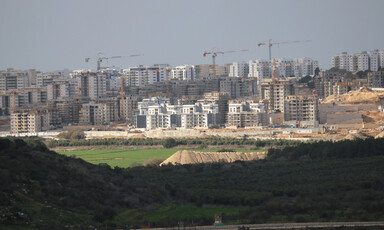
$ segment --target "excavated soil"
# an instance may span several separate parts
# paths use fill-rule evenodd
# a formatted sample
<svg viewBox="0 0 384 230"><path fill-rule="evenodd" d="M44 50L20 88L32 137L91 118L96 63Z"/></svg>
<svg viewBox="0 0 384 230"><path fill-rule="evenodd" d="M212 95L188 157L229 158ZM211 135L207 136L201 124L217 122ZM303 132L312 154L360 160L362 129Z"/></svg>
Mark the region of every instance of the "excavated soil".
<svg viewBox="0 0 384 230"><path fill-rule="evenodd" d="M326 98L321 102L323 103L327 103L346 104L375 104L383 100L384 98L384 92L378 92L374 91L369 88L365 87L363 87L358 90L351 91L345 94L341 95L331 95Z"/></svg>
<svg viewBox="0 0 384 230"><path fill-rule="evenodd" d="M267 153L265 152L253 152L249 153L235 152L199 152L184 150L177 152L161 163L160 165L165 165L170 163L173 164L194 164L199 163L222 162L233 162L238 160L243 161L248 161L253 160L264 159Z"/></svg>

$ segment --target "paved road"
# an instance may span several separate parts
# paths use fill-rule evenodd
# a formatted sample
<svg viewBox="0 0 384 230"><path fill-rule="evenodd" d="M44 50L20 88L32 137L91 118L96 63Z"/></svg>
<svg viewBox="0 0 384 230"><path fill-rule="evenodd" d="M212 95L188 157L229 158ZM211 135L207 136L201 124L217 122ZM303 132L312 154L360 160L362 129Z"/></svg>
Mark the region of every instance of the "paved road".
<svg viewBox="0 0 384 230"><path fill-rule="evenodd" d="M319 223L313 222L315 223L291 223L269 224L261 224L239 225L230 225L217 227L213 226L206 226L186 227L182 227L160 228L149 228L155 230L177 230L175 229L184 230L191 230L218 229L233 230L237 230L243 227L252 230L285 229L306 229L307 227L312 228L338 227L346 226L347 227L361 227L380 226L384 226L384 222L317 222Z"/></svg>

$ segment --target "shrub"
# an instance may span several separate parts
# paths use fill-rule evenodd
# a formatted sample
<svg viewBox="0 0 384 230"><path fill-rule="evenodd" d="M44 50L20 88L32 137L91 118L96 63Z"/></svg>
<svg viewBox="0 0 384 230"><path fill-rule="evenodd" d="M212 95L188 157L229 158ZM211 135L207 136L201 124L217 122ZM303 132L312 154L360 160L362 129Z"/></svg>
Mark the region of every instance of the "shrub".
<svg viewBox="0 0 384 230"><path fill-rule="evenodd" d="M177 145L177 143L175 139L171 138L167 138L163 143L163 147L166 148L171 148Z"/></svg>

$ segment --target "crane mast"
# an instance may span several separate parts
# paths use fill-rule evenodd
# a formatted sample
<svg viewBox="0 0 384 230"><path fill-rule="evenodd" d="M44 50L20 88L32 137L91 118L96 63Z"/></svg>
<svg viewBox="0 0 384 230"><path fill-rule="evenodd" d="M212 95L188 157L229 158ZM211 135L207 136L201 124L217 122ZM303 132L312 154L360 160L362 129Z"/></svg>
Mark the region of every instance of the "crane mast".
<svg viewBox="0 0 384 230"><path fill-rule="evenodd" d="M218 53L219 54L231 53L238 52L245 52L249 50L247 49L242 49L244 50L239 50L223 51L216 51L206 52L206 50L203 54L203 55L205 58L208 54L212 55L212 69L213 77L216 77L216 70L215 63L215 59Z"/></svg>

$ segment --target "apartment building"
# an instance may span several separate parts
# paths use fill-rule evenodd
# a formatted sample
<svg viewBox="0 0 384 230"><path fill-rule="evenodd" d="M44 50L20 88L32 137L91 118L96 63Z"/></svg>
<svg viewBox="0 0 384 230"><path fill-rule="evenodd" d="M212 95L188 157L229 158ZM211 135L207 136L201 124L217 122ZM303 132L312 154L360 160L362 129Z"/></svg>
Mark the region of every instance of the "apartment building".
<svg viewBox="0 0 384 230"><path fill-rule="evenodd" d="M284 112L284 100L286 96L296 94L295 92L295 88L294 86L296 82L296 79L292 78L287 78L289 79L276 79L276 83L273 83L272 79L264 79L261 83L261 98L264 99L268 100L268 107L270 111L277 111Z"/></svg>
<svg viewBox="0 0 384 230"><path fill-rule="evenodd" d="M312 58L304 57L306 58L279 59L275 59L274 70L275 68L275 73L277 77L281 76L286 77L295 77L299 78L308 75L314 75L315 71L318 67L318 61L312 59ZM258 59L260 60L249 61L249 72L248 77L257 78L258 84L260 84L263 79L272 77L273 66L272 68L273 61L269 60Z"/></svg>
<svg viewBox="0 0 384 230"><path fill-rule="evenodd" d="M167 64L156 64L152 66L145 66L141 65L136 67L132 67L125 69L123 69L124 83L125 86L145 86L156 83L157 82L162 82L166 80L167 76L167 69L169 65Z"/></svg>
<svg viewBox="0 0 384 230"><path fill-rule="evenodd" d="M346 93L352 90L356 90L360 88L360 86L355 82L335 82L333 86L333 95L341 95Z"/></svg>
<svg viewBox="0 0 384 230"><path fill-rule="evenodd" d="M384 72L383 70L381 71L377 71L368 73L368 87L379 88L384 88Z"/></svg>
<svg viewBox="0 0 384 230"><path fill-rule="evenodd" d="M45 73L37 73L36 78L36 87L40 88L42 87L46 87L47 85L52 83L54 79L62 78L64 77L62 73L60 72L49 72Z"/></svg>
<svg viewBox="0 0 384 230"><path fill-rule="evenodd" d="M265 107L264 103L260 103L253 100L232 100L228 102L227 126L244 127L250 127L263 126L267 124L267 119Z"/></svg>
<svg viewBox="0 0 384 230"><path fill-rule="evenodd" d="M214 69L212 64L205 64L201 65L197 65L195 66L196 70L196 74L197 78L208 77L212 77L213 75L213 71L215 68L216 74L216 76L228 76L229 74L229 66L228 64L223 66L216 65L215 64Z"/></svg>
<svg viewBox="0 0 384 230"><path fill-rule="evenodd" d="M30 82L29 78L30 74L34 73L34 71L28 71L16 70L12 68L8 68L7 70L0 70L0 91L5 91L9 90L22 89L28 87L30 87Z"/></svg>
<svg viewBox="0 0 384 230"><path fill-rule="evenodd" d="M138 108L138 103L141 97L131 94L130 95L126 95L120 103L120 117L128 123L133 124L134 124L135 120L135 112Z"/></svg>
<svg viewBox="0 0 384 230"><path fill-rule="evenodd" d="M342 52L342 53L332 57L332 67L338 68L339 69L343 69L352 72L371 70L372 71L377 71L379 68L384 66L384 64L382 58L384 54L384 51L382 51L375 49L377 50L369 51L371 52L364 51L360 53L350 54L346 52Z"/></svg>
<svg viewBox="0 0 384 230"><path fill-rule="evenodd" d="M284 110L284 123L289 125L293 125L297 127L318 127L318 116L319 112L318 107L318 97L315 95L290 95L285 97L284 104L285 109Z"/></svg>
<svg viewBox="0 0 384 230"><path fill-rule="evenodd" d="M77 83L77 87L76 85L77 91L76 95L77 97L80 92L80 95L82 102L86 103L91 99L95 99L102 98L106 96L106 90L107 74L106 74L102 72L90 72L86 70L74 70L70 75L72 79L76 79Z"/></svg>
<svg viewBox="0 0 384 230"><path fill-rule="evenodd" d="M50 100L60 99L67 98L75 98L78 94L77 83L78 83L76 79L62 78L57 78L59 79L54 79L46 86L47 88L47 99Z"/></svg>
<svg viewBox="0 0 384 230"><path fill-rule="evenodd" d="M138 109L135 120L135 126L138 128L144 128L149 129L160 128L183 127L187 128L200 127L211 127L218 124L220 120L220 115L218 109L218 105L197 103L193 105L173 105L169 104L169 99L167 98L154 97L154 98L145 99L141 102L138 103Z"/></svg>
<svg viewBox="0 0 384 230"><path fill-rule="evenodd" d="M246 62L233 62L229 67L229 77L238 77L242 78L243 77L247 77L249 73L249 64Z"/></svg>
<svg viewBox="0 0 384 230"><path fill-rule="evenodd" d="M192 80L192 81L196 79L196 73L195 66L191 65L185 65L181 66L177 66L170 69L169 74L169 79L175 79L184 81L188 81Z"/></svg>
<svg viewBox="0 0 384 230"><path fill-rule="evenodd" d="M215 92L211 92L205 93L203 98L197 101L197 103L204 104L213 104L218 105L218 111L220 115L220 121L218 121L218 124L225 124L226 122L226 116L228 112L228 101L230 98L229 93L227 92L219 92L213 91Z"/></svg>
<svg viewBox="0 0 384 230"><path fill-rule="evenodd" d="M44 131L49 129L49 119L47 114L42 112L32 111L27 111L25 112L19 112L11 113L11 133L34 133Z"/></svg>
<svg viewBox="0 0 384 230"><path fill-rule="evenodd" d="M79 123L82 125L109 125L110 123L119 119L119 111L118 107L119 107L117 98L115 99L105 99L93 100L86 104L83 104L81 109L79 113Z"/></svg>
<svg viewBox="0 0 384 230"><path fill-rule="evenodd" d="M47 104L48 109L53 111L57 111L59 116L61 120L61 122L60 126L62 126L70 124L78 124L79 122L79 114L81 107L80 103L74 98L65 98L61 99L49 100Z"/></svg>

